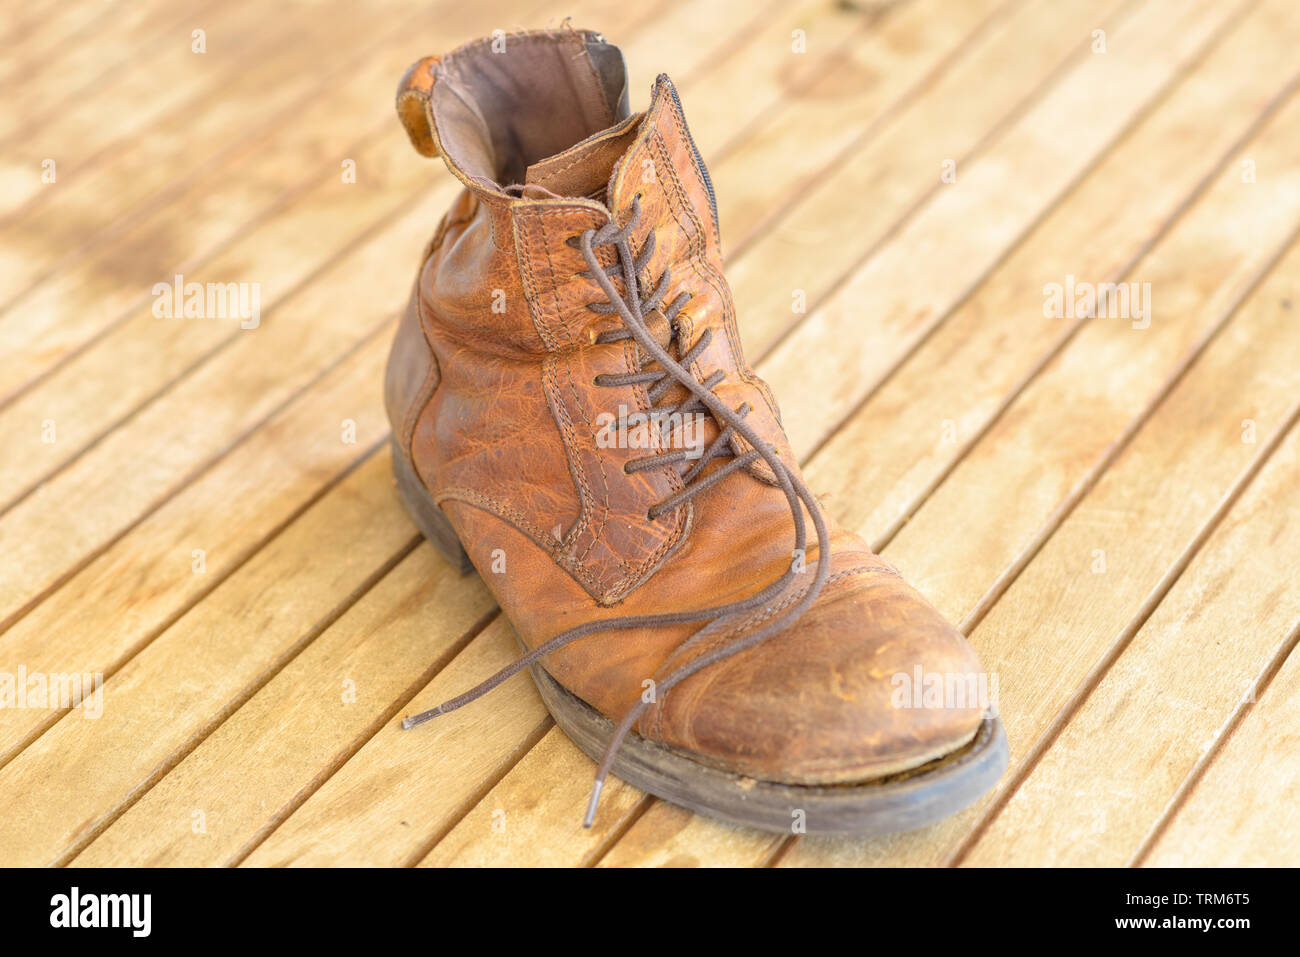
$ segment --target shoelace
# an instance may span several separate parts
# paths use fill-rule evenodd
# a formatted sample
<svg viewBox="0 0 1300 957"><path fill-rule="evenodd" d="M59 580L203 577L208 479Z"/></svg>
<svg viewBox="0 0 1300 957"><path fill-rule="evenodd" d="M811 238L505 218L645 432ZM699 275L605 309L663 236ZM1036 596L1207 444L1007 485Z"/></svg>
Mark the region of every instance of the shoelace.
<svg viewBox="0 0 1300 957"><path fill-rule="evenodd" d="M614 342L630 337L659 368L605 377L602 385L644 384L653 403L674 384L682 385L691 395L672 409L680 413L705 408L722 428L709 447L683 476L683 489L650 510L651 520L682 505L715 482L761 458L769 465L790 505L795 531L795 555L806 555L807 533L801 502L811 515L818 540L818 557L812 580L797 601L775 618L680 665L657 683L652 700L640 699L620 719L599 763L583 827L591 828L604 783L627 734L652 702L693 674L756 645L792 624L816 599L829 576L829 533L814 497L805 484L745 420L749 408L729 409L712 390L723 377L721 370L700 383L687 368L709 344L711 333L707 330L678 361L655 339L643 316L661 304L672 279L666 267L649 298L641 299L639 278L654 250L652 231L638 256L632 252L631 239L642 215L638 197L623 227L612 221L596 230L585 230L577 239L589 272L608 300L587 306L597 313L618 315L624 328L597 336L596 342ZM469 704L522 670L569 643L597 632L659 627L702 621L709 622L673 650L667 661L675 661L745 613L759 608L783 593L804 569L794 560L785 573L749 598L700 609L626 616L588 622L555 635L475 687L427 711L403 720L402 728L410 728ZM628 471L682 463L689 453L680 449L628 462ZM682 293L661 313L679 336L674 319L690 295ZM602 245L615 248L618 260L608 268L601 265L594 250ZM734 455L730 440L738 434L752 449L741 455ZM731 461L700 478L709 461L731 455ZM614 286L614 278L622 279L625 296Z"/></svg>

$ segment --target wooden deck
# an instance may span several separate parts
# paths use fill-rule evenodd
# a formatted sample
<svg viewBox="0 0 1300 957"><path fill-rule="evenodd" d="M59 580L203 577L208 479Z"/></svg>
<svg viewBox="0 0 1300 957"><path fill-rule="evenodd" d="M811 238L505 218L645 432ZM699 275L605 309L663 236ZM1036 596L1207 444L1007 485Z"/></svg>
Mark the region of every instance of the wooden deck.
<svg viewBox="0 0 1300 957"><path fill-rule="evenodd" d="M0 864L49 865L1137 865L1300 864L1300 135L1300 6L1290 0L666 0L652 4L607 0L317 0L269 5L253 0L5 0L0 52L0 692L9 674L10 704L0 709ZM401 732L397 720L475 682L515 655L509 630L477 576L458 577L419 538L392 489L381 395L383 361L422 246L457 188L441 165L415 156L392 112L392 90L408 62L493 30L558 24L564 14L625 46L638 110L657 71L673 76L718 190L726 256L748 355L775 391L812 488L968 633L997 684L1012 762L997 791L943 824L882 841L784 838L727 828L611 782L594 829L579 827L593 767L552 724L527 677L419 731ZM261 322L155 316L154 283L185 281L258 283ZM1051 284L1136 283L1128 312L1091 317L1045 313ZM37 699L31 681L102 674L98 704Z"/></svg>

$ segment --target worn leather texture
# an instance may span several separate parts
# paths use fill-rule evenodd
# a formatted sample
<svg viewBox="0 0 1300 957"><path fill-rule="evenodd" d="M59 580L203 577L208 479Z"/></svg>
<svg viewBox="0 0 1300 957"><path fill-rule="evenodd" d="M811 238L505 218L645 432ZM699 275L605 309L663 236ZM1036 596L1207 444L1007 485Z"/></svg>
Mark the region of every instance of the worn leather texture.
<svg viewBox="0 0 1300 957"><path fill-rule="evenodd" d="M687 343L712 330L712 342L690 367L697 380L724 371L715 392L730 408L750 407L747 420L796 469L773 395L744 359L707 177L669 79L659 77L644 115L629 118L606 45L592 33L532 34L493 58L489 80L473 79L484 62L484 40L412 68L399 91L399 112L420 153L426 141L466 186L432 241L392 350L386 399L398 446L455 531L524 643L532 648L565 629L596 619L709 606L755 594L789 568L795 541L790 504L761 459L653 521L646 512L683 488L679 467L668 465L627 474L628 462L663 449L652 429L647 448L606 447L596 439L601 413L651 407L643 385L596 385L598 375L637 372L643 359L632 341L595 342L621 320L586 307L605 298L572 240L613 220L622 224L635 197L642 211L634 247L655 235L648 275L671 271L670 302L683 291L692 297L676 318ZM637 733L717 767L761 779L804 784L858 781L915 767L960 747L974 736L983 715L982 707L900 708L893 704L896 674L979 674L979 661L962 635L860 539L828 518L832 529L831 577L812 608L778 635L686 679L643 713ZM684 658L673 653L700 625L595 633L550 654L542 664L566 689L615 719ZM770 619L797 600L810 573L770 605L728 625L690 657ZM565 143L526 119L496 117L492 111L542 108L549 88L553 112L579 102L563 123ZM606 203L586 197L607 172ZM808 388L816 388L816 356L809 356Z"/></svg>

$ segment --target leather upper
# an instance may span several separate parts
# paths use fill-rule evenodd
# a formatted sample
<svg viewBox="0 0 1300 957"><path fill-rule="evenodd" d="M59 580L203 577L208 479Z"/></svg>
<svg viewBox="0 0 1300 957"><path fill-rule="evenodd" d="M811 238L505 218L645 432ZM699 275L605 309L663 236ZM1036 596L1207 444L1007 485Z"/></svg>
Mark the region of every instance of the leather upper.
<svg viewBox="0 0 1300 957"><path fill-rule="evenodd" d="M791 566L795 541L790 505L761 459L653 521L646 512L683 488L680 467L668 465L627 474L626 464L664 449L657 430L639 433L647 448L612 447L598 438L602 415L651 407L644 385L597 385L597 376L638 372L643 360L632 340L596 343L597 334L618 329L621 319L586 308L605 299L572 238L612 221L623 223L635 198L642 215L631 246L640 250L653 232L655 250L644 272L653 280L668 269L672 283L664 302L690 295L676 320L683 343L713 337L689 370L700 380L725 372L714 392L731 408L749 407L747 421L795 469L773 395L744 359L732 298L725 279L712 190L669 79L658 78L646 114L628 116L618 70L597 34L570 32L519 37L522 61L511 67L513 37L502 54L484 54L484 41L411 68L399 91L399 111L418 149L439 152L466 186L430 243L390 358L386 402L399 447L445 514L524 643L530 647L588 620L711 606L757 593ZM831 577L813 607L782 633L684 680L644 713L637 731L709 763L750 776L797 783L847 782L910 768L960 747L976 733L981 707L899 708L892 701L899 673L977 674L980 664L964 638L857 537L832 523ZM682 659L672 652L700 627L695 625L596 633L548 655L544 667L574 694L615 719ZM585 103L562 125L567 143L516 129L514 147L491 110L539 109L547 82L557 103ZM796 601L811 572L768 607L729 624L714 643L756 627ZM530 90L522 106L508 98L521 84ZM815 356L809 356L809 388L816 388ZM490 63L490 78L465 79ZM704 419L706 444L717 426Z"/></svg>

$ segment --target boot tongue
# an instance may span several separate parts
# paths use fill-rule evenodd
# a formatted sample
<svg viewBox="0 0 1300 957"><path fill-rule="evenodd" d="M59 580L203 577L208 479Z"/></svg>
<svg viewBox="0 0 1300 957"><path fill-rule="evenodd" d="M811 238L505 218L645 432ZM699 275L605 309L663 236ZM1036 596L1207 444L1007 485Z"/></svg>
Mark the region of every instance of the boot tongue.
<svg viewBox="0 0 1300 957"><path fill-rule="evenodd" d="M607 183L616 164L638 135L641 114L635 114L559 153L538 161L527 168L524 185L540 187L558 196L566 198L588 198L604 201Z"/></svg>
<svg viewBox="0 0 1300 957"><path fill-rule="evenodd" d="M627 146L613 166L603 200L617 221L626 221L635 197L662 172L664 185L678 178L686 179L699 173L698 161L671 81L666 75L660 75L654 84L649 109L640 116ZM680 358L679 349L672 347L673 329L659 308L644 316L650 335L676 358ZM674 382L657 401L660 406L673 406L689 398L691 393L683 386ZM710 418L706 426L696 430L695 437L706 445L716 434L716 426ZM695 210L702 222L712 222L712 208ZM672 171L658 171L663 154L676 166ZM639 232L648 229L644 216ZM638 353L643 362L649 358L638 348ZM689 462L680 467L683 472L691 466ZM692 202L688 191L686 202Z"/></svg>
<svg viewBox="0 0 1300 957"><path fill-rule="evenodd" d="M710 200L695 198L711 196L712 189L691 137L673 84L667 75L660 74L654 83L650 105L640 120L636 136L614 167L607 191L606 205L617 219L626 216L636 195L644 189L644 185L662 177L660 183L668 192L670 183L680 181L686 188L678 192L681 198L695 206L704 206L693 210L701 222L713 224L714 215ZM664 172L657 168L666 161L674 168Z"/></svg>

